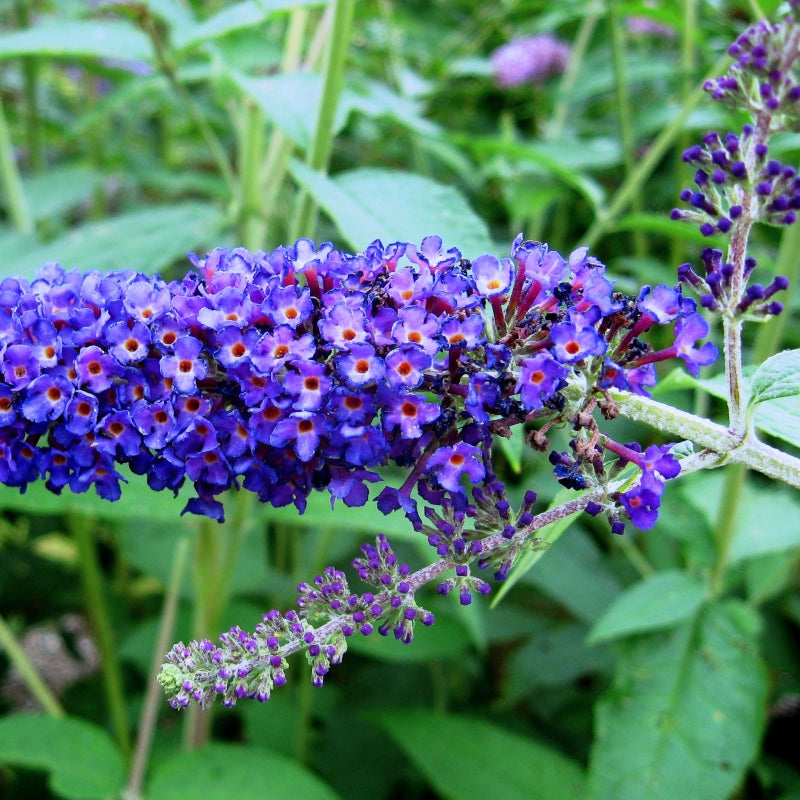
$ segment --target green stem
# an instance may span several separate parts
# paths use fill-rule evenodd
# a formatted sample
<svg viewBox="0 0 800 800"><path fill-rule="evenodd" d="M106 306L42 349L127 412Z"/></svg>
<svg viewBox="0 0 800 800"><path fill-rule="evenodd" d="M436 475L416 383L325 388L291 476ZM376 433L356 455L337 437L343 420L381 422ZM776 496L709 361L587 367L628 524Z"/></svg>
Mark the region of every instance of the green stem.
<svg viewBox="0 0 800 800"><path fill-rule="evenodd" d="M260 175L265 143L265 122L263 113L253 101L246 98L243 101L243 112L240 126L239 159L239 238L244 247L252 251L260 250L263 245L266 233L266 219L263 211L262 200L263 194Z"/></svg>
<svg viewBox="0 0 800 800"><path fill-rule="evenodd" d="M312 169L322 171L327 168L332 147L335 116L344 81L344 75L352 28L355 0L333 0L333 21L325 63L323 87L311 144L306 159L307 163ZM294 240L302 236L312 236L316 225L316 207L309 193L301 190L296 211L293 217L289 240Z"/></svg>
<svg viewBox="0 0 800 800"><path fill-rule="evenodd" d="M97 555L93 534L92 519L72 513L67 519L69 529L76 543L81 580L87 614L96 638L101 660L104 689L114 735L123 753L128 757L131 748L126 701L120 666L116 651L110 614L103 585L103 578Z"/></svg>
<svg viewBox="0 0 800 800"><path fill-rule="evenodd" d="M546 138L550 140L556 139L562 135L565 125L569 108L569 95L577 80L588 46L602 10L602 4L597 0L593 0L588 9L570 49L570 55L556 94L558 101L555 107L550 124L547 129Z"/></svg>
<svg viewBox="0 0 800 800"><path fill-rule="evenodd" d="M393 11L391 0L377 0L378 10L383 26L387 56L385 63L388 82L402 97L408 99L404 87L402 77L406 69L399 35L400 27L393 22L392 15ZM409 140L414 171L419 174L430 175L431 171L430 161L426 152L421 146L419 135L416 131L409 129L405 132Z"/></svg>
<svg viewBox="0 0 800 800"><path fill-rule="evenodd" d="M646 557L628 536L613 537L613 542L622 552L629 562L639 574L642 578L646 578L654 574L655 570Z"/></svg>
<svg viewBox="0 0 800 800"><path fill-rule="evenodd" d="M185 87L179 77L166 44L163 39L153 16L147 10L142 19L142 25L152 43L157 65L183 103L189 115L205 142L232 195L235 195L236 179L225 148L206 119L205 115L191 94Z"/></svg>
<svg viewBox="0 0 800 800"><path fill-rule="evenodd" d="M34 174L40 172L44 166L44 153L41 121L38 108L40 61L37 56L22 56L22 63L26 111L25 117L26 137L29 167ZM28 28L30 23L30 12L29 3L17 0L15 6L20 28Z"/></svg>
<svg viewBox="0 0 800 800"><path fill-rule="evenodd" d="M37 669L18 642L14 634L0 614L0 649L5 650L9 660L19 673L29 691L47 713L60 718L66 715L58 700L44 681Z"/></svg>
<svg viewBox="0 0 800 800"><path fill-rule="evenodd" d="M678 137L687 119L705 96L701 83L686 100L680 111L666 128L661 133L652 144L633 172L623 182L612 198L608 206L597 217L585 234L578 239L582 244L592 247L613 225L628 206L658 165L668 149ZM717 61L708 74L708 78L716 77L724 71L730 61L730 56L726 53Z"/></svg>
<svg viewBox="0 0 800 800"><path fill-rule="evenodd" d="M743 490L746 479L747 470L743 464L733 464L726 470L722 496L718 510L714 533L717 546L717 558L710 581L711 592L715 596L719 595L724 587L724 578L729 558L730 548L736 528L736 521Z"/></svg>
<svg viewBox="0 0 800 800"><path fill-rule="evenodd" d="M162 693L156 679L163 662L163 654L168 650L173 636L182 582L189 550L190 542L188 536L183 536L177 542L163 607L151 665L145 698L139 722L137 739L127 787L124 796L125 800L137 800L142 797L143 786L159 709L162 704Z"/></svg>
<svg viewBox="0 0 800 800"><path fill-rule="evenodd" d="M618 406L621 414L637 421L648 424L664 432L681 437L719 455L717 464L725 461L742 464L769 477L776 479L796 488L800 488L800 459L764 444L752 435L741 436L724 426L646 397L615 390L609 393Z"/></svg>
<svg viewBox="0 0 800 800"><path fill-rule="evenodd" d="M273 126L267 147L266 156L261 167L262 207L265 218L265 238L273 244L279 236L278 226L282 221L279 212L279 203L284 186L289 161L294 145L290 138L277 126ZM299 69L302 59L302 48L308 22L308 10L302 7L293 9L290 15L284 43L281 72L290 73Z"/></svg>
<svg viewBox="0 0 800 800"><path fill-rule="evenodd" d="M16 161L12 142L1 98L0 99L0 181L6 200L8 211L13 227L21 233L31 233L33 229L33 221L28 208L18 167Z"/></svg>
<svg viewBox="0 0 800 800"><path fill-rule="evenodd" d="M681 30L681 55L680 59L681 97L687 97L691 94L695 78L695 39L697 28L697 0L684 0ZM678 138L675 153L675 175L676 183L673 196L677 197L684 186L684 178L685 168L682 158L682 154L691 144L691 131L683 130ZM682 237L674 236L671 242L670 264L683 263L686 247Z"/></svg>
<svg viewBox="0 0 800 800"><path fill-rule="evenodd" d="M627 71L625 61L625 48L622 24L618 10L619 0L608 0L608 16L611 33L612 58L616 88L616 102L625 171L625 176L629 177L635 169L635 138L633 132L632 119L628 89ZM647 255L646 239L642 230L634 230L633 234L634 254L641 259ZM640 213L644 207L640 188L632 195L631 202L632 211Z"/></svg>

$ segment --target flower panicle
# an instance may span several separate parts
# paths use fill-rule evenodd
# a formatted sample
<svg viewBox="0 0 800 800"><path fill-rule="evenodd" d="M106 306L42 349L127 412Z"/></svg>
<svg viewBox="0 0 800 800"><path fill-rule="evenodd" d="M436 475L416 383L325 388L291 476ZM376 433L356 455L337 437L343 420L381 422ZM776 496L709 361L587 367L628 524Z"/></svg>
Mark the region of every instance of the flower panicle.
<svg viewBox="0 0 800 800"><path fill-rule="evenodd" d="M399 507L418 525L414 489L465 508L467 487L491 480L490 447L494 437L535 418L548 425L574 417L588 400L614 387L645 394L655 382L654 362L681 357L691 370L715 357L713 344L697 349L693 342L706 335L692 302L673 287L647 287L637 300L617 293L602 264L581 247L565 258L544 244L517 237L506 259L483 254L472 262L431 235L419 244L374 242L361 253L349 254L303 239L270 252L219 248L202 258L191 255L192 270L175 282L130 271L81 273L49 263L33 281L10 277L0 281L0 481L21 490L40 478L52 492L96 490L105 499L118 500L128 471L145 476L151 489L178 492L187 481L196 490L184 510L223 520L222 491L243 488L276 507L293 503L302 514L310 491L321 490L348 506L363 506L381 467L391 464L411 471L402 487L386 487L377 499L384 513ZM639 337L656 325L674 325L676 345L656 352Z"/></svg>

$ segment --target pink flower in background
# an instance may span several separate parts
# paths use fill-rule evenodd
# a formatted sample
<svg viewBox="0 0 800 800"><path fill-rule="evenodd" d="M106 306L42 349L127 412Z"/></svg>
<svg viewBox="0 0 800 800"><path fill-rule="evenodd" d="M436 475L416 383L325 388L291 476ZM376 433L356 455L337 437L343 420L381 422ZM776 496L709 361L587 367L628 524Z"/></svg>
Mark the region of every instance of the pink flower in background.
<svg viewBox="0 0 800 800"><path fill-rule="evenodd" d="M513 40L495 50L490 57L492 69L496 84L501 87L511 87L531 83L540 83L550 76L563 72L570 52L568 44L548 34L540 34Z"/></svg>
<svg viewBox="0 0 800 800"><path fill-rule="evenodd" d="M672 38L676 35L676 31L671 26L656 22L648 17L636 16L628 16L625 20L626 27L631 35L636 36L645 36L649 35L664 38Z"/></svg>

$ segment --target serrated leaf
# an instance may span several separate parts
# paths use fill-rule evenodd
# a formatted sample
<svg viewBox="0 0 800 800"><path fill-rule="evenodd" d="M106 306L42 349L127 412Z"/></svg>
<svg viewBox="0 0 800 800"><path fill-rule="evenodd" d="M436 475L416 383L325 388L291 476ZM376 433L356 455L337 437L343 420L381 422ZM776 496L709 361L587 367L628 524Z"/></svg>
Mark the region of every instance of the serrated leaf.
<svg viewBox="0 0 800 800"><path fill-rule="evenodd" d="M147 786L146 796L163 800L185 800L189 798L202 798L206 800L230 800L234 798L258 798L262 800L285 800L292 797L307 800L337 800L339 795L312 773L291 759L261 747L212 744L194 752L175 754L161 761L153 769L153 775Z"/></svg>
<svg viewBox="0 0 800 800"><path fill-rule="evenodd" d="M760 403L770 400L800 395L800 349L783 351L769 358L760 365L752 377L748 407L753 407Z"/></svg>
<svg viewBox="0 0 800 800"><path fill-rule="evenodd" d="M49 784L55 794L68 800L97 800L118 795L124 787L124 773L122 757L107 732L91 723L74 717L59 717L25 714L17 714L0 718L0 763L47 771L49 775Z"/></svg>
<svg viewBox="0 0 800 800"><path fill-rule="evenodd" d="M728 800L756 754L764 725L767 678L765 666L759 656L754 630L741 616L753 613L741 606L715 604L707 606L671 632L639 637L620 645L621 655L614 683L597 706L595 739L590 760L590 800L672 800L683 797L701 800Z"/></svg>
<svg viewBox="0 0 800 800"><path fill-rule="evenodd" d="M706 591L704 584L684 572L670 570L658 573L630 587L618 596L592 628L586 642L592 644L634 634L669 627L695 614L703 601Z"/></svg>
<svg viewBox="0 0 800 800"><path fill-rule="evenodd" d="M370 716L408 757L434 788L440 797L455 800L466 798L501 798L505 800L577 800L584 796L584 774L579 765L552 747L532 739L523 737L484 720L462 716L442 714L420 709L405 709L401 711L383 712Z"/></svg>
<svg viewBox="0 0 800 800"><path fill-rule="evenodd" d="M122 214L75 228L62 237L33 249L17 259L13 266L14 273L30 277L47 261L57 261L66 268L77 268L83 271L95 269L105 272L112 270L131 269L147 273L157 272L192 250L212 246L223 221L221 213L213 206L195 202L184 202L161 207L150 207Z"/></svg>
<svg viewBox="0 0 800 800"><path fill-rule="evenodd" d="M372 168L357 169L342 173L333 178L314 171L297 160L291 162L291 173L337 225L341 233L354 248L361 249L378 237L386 243L397 241L419 242L427 235L438 235L443 239L445 247L457 246L465 256L471 258L494 249L485 224L475 213L457 190L416 174L386 169Z"/></svg>
<svg viewBox="0 0 800 800"><path fill-rule="evenodd" d="M128 23L116 20L94 21L73 21L44 22L30 28L3 34L0 38L0 60L27 55L34 55L63 58L117 59L148 61L152 60L152 48L147 36Z"/></svg>

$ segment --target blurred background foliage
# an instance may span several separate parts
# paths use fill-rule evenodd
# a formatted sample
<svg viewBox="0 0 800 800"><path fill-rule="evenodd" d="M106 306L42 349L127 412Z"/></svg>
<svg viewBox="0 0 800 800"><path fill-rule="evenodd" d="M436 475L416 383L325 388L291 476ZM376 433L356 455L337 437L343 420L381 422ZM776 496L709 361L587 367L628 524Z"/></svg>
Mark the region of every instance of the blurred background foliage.
<svg viewBox="0 0 800 800"><path fill-rule="evenodd" d="M122 500L112 506L92 495L54 497L37 485L23 495L0 486L0 795L10 798L176 797L431 798L435 797L574 798L800 798L800 531L795 493L734 471L696 475L669 488L657 528L612 538L604 523L580 516L531 570L518 572L500 602L462 607L432 595L423 601L438 617L409 647L381 639L356 640L322 692L311 689L302 662L265 707L251 702L206 715L173 713L153 690L153 659L174 640L215 635L233 623L252 628L265 610L293 606L296 585L330 563L345 567L363 541L385 531L411 566L425 564L428 549L401 519L385 518L372 506L334 514L320 496L305 513L254 507L245 497L229 497L226 526L179 516L184 500L154 494L132 475ZM134 1L0 0L0 277L27 276L50 259L85 270L129 269L178 277L187 267L186 252L234 245L270 249L304 235L351 249L436 234L471 258L488 251L504 256L518 231L564 252L588 243L623 290L635 294L642 283L675 283L675 269L709 242L667 216L691 178L679 154L707 130L739 130L744 120L706 101L698 87L724 69L726 46L761 13L774 17L779 3L718 0L667 2L487 0L333 2L164 0ZM491 54L513 40L547 33L571 48L566 68L518 85L504 85ZM534 487L544 508L558 490L545 459L524 446L521 435L498 448L498 469L519 494ZM759 229L751 246L763 273L797 273L798 234ZM796 289L788 312L747 340L754 362L798 342ZM659 394L666 401L712 415L723 410L713 395L675 377ZM791 164L800 161L795 134L774 141L773 154ZM617 422L620 442L653 433ZM718 530L735 525L731 551L720 552Z"/></svg>

